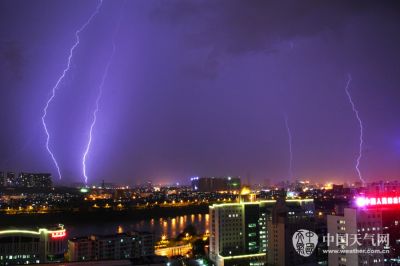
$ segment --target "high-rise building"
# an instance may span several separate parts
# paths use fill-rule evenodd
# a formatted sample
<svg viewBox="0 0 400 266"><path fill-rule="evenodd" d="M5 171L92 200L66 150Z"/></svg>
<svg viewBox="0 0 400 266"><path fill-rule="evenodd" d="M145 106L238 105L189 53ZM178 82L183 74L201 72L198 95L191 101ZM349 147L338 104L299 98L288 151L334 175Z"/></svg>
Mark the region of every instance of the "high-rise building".
<svg viewBox="0 0 400 266"><path fill-rule="evenodd" d="M328 215L327 220L327 228L328 234L326 239L329 243L327 244L330 251L328 254L328 265L338 266L347 265L384 265L384 258L382 253L362 253L362 250L375 250L380 247L375 246L375 238L379 235L383 235L382 230L382 213L380 209L350 208L345 208L343 215ZM360 250L360 252L353 252L353 250Z"/></svg>
<svg viewBox="0 0 400 266"><path fill-rule="evenodd" d="M6 177L4 172L0 171L0 187L5 187L6 185Z"/></svg>
<svg viewBox="0 0 400 266"><path fill-rule="evenodd" d="M336 215L343 218L338 221L343 225L338 229L346 229L345 233L352 235L358 233L360 245L355 247L360 251L370 250L375 251L367 253L363 252L346 256L339 254L337 257L342 260L358 261L359 264L363 263L370 265L398 265L400 261L400 196L396 182L378 182L380 185L371 190L369 185L365 194L357 196L351 208L345 209L343 213ZM333 224L335 220L330 223L328 221L328 232L335 229ZM336 256L330 255L328 261L336 261ZM338 249L342 247L331 246L331 249ZM333 217L327 217L331 219L336 219Z"/></svg>
<svg viewBox="0 0 400 266"><path fill-rule="evenodd" d="M192 177L191 180L191 184L192 188L194 191L205 192L228 191L239 191L241 187L241 181L239 177Z"/></svg>
<svg viewBox="0 0 400 266"><path fill-rule="evenodd" d="M52 188L52 181L51 174L47 173L29 173L21 172L18 176L13 172L9 172L5 173L0 171L0 187L13 187L36 188Z"/></svg>
<svg viewBox="0 0 400 266"><path fill-rule="evenodd" d="M191 187L193 191L199 191L199 177L191 177Z"/></svg>
<svg viewBox="0 0 400 266"><path fill-rule="evenodd" d="M20 229L4 230L0 230L0 265L10 265L38 263L59 262L64 261L64 254L66 251L66 231L62 224L58 226L50 229L42 228L35 230Z"/></svg>
<svg viewBox="0 0 400 266"><path fill-rule="evenodd" d="M242 195L241 202L235 203L213 204L210 208L210 258L217 266L238 265L266 265L266 255L268 238L267 227L266 228L268 208L275 204L275 200L254 201L254 195Z"/></svg>
<svg viewBox="0 0 400 266"><path fill-rule="evenodd" d="M27 173L21 172L16 179L17 181L14 185L15 187L36 188L50 188L52 187L52 183L51 174L47 173Z"/></svg>
<svg viewBox="0 0 400 266"><path fill-rule="evenodd" d="M267 222L268 234L269 235L268 242L267 257L268 265L311 265L316 264L316 258L314 249L309 250L310 254L307 256L303 256L297 252L293 243L292 240L298 230L306 230L313 235L315 232L314 204L313 199L287 199L285 200L278 200L276 204L272 209L269 218Z"/></svg>
<svg viewBox="0 0 400 266"><path fill-rule="evenodd" d="M68 257L69 261L82 261L105 260L113 260L128 259L154 255L154 238L153 234L146 232L132 232L128 233L124 233L112 235L105 235L74 238L68 241Z"/></svg>
<svg viewBox="0 0 400 266"><path fill-rule="evenodd" d="M390 235L389 242L390 248L389 253L385 253L384 256L385 261L389 264L389 262L393 264L400 264L400 207L398 203L397 206L386 206L386 208L382 209L382 221L383 235Z"/></svg>
<svg viewBox="0 0 400 266"><path fill-rule="evenodd" d="M230 191L239 191L241 188L241 179L238 177L227 177L227 190Z"/></svg>
<svg viewBox="0 0 400 266"><path fill-rule="evenodd" d="M149 232L136 232L136 236L137 236L139 240L140 250L140 256L149 256L154 255L154 253L155 239L153 234Z"/></svg>
<svg viewBox="0 0 400 266"><path fill-rule="evenodd" d="M7 172L5 180L5 186L8 187L13 187L16 182L16 176L14 172Z"/></svg>

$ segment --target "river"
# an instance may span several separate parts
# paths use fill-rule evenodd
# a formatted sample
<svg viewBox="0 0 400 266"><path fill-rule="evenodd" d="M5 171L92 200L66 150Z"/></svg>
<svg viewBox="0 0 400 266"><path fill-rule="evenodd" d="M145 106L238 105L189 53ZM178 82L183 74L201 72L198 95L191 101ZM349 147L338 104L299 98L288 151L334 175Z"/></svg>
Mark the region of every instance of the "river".
<svg viewBox="0 0 400 266"><path fill-rule="evenodd" d="M158 240L163 234L169 238L174 238L181 232L182 232L187 225L191 224L195 226L199 234L203 233L209 228L209 214L192 214L190 215L186 215L169 218L161 218L119 223L110 223L95 225L97 224L87 225L65 225L68 233L68 238L83 236L87 236L92 234L101 235L113 234L131 231L144 231L153 232Z"/></svg>

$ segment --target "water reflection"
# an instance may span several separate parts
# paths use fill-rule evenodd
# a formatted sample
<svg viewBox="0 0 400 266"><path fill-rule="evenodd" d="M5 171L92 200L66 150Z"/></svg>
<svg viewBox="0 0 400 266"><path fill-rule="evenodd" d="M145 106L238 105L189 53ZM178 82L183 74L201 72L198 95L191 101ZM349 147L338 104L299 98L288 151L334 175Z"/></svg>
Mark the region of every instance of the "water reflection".
<svg viewBox="0 0 400 266"><path fill-rule="evenodd" d="M146 231L153 232L157 238L161 238L162 235L165 235L169 238L173 238L183 231L187 225L192 224L196 227L198 233L205 233L209 225L209 214L199 214L193 215L186 215L169 218L164 218L144 220L132 222L118 223L112 223L100 225L88 225L70 226L66 225L67 230L70 237L84 236L92 234L112 234L130 231Z"/></svg>
<svg viewBox="0 0 400 266"><path fill-rule="evenodd" d="M124 232L124 230L122 226L120 224L117 228L117 233L120 234Z"/></svg>

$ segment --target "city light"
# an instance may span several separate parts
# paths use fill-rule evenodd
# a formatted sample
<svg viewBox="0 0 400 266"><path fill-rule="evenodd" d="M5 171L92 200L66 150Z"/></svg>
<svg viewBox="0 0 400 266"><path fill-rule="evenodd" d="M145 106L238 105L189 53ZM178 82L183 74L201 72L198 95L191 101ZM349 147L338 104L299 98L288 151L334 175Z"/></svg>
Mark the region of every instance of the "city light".
<svg viewBox="0 0 400 266"><path fill-rule="evenodd" d="M250 194L251 191L250 190L248 187L243 187L241 191L241 195L246 195Z"/></svg>
<svg viewBox="0 0 400 266"><path fill-rule="evenodd" d="M356 197L355 204L356 202L356 206L361 207L377 206L394 205L399 205L400 203L400 196L385 196L373 197L369 197L359 196L361 197Z"/></svg>
<svg viewBox="0 0 400 266"><path fill-rule="evenodd" d="M256 254L240 255L230 256L226 256L218 255L218 257L225 259L223 260L236 259L250 258L257 257L263 257L267 255L264 253L257 253Z"/></svg>
<svg viewBox="0 0 400 266"><path fill-rule="evenodd" d="M54 238L62 238L66 236L66 231L65 229L63 230L55 231L51 233L51 237Z"/></svg>
<svg viewBox="0 0 400 266"><path fill-rule="evenodd" d="M50 234L52 238L64 237L66 235L66 231L65 229L61 230L49 230L44 228L40 228L38 231L26 230L4 230L0 231L0 235L7 235L18 234L22 234L39 235L43 233L46 234Z"/></svg>

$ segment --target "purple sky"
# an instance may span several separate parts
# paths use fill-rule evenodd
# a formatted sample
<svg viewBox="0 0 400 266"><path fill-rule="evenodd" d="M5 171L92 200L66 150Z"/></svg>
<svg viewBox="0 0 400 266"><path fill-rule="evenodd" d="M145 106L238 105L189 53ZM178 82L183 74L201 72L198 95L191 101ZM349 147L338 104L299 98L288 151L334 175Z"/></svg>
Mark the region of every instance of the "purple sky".
<svg viewBox="0 0 400 266"><path fill-rule="evenodd" d="M188 180L189 176L241 175L253 182L288 178L289 156L288 138L284 118L286 112L293 137L293 173L295 178L310 178L314 180L356 180L357 174L354 167L358 153L359 127L344 90L349 72L353 78L350 90L364 124L364 146L361 169L366 180L400 178L400 6L394 1L330 1L239 1L235 0L207 1L104 1L100 12L81 36L81 42L74 55L71 69L57 92L56 98L49 109L48 126L52 136L51 146L59 162L65 182L83 181L81 159L85 147L98 87L112 48L112 36L122 7L122 20L116 41L116 52L105 83L92 145L88 158L89 182L110 181L134 184L149 180L167 182ZM95 9L97 1L1 0L0 8L0 170L52 172L56 178L55 168L45 148L45 136L40 120L45 102L66 64L69 50L75 40L74 33Z"/></svg>

